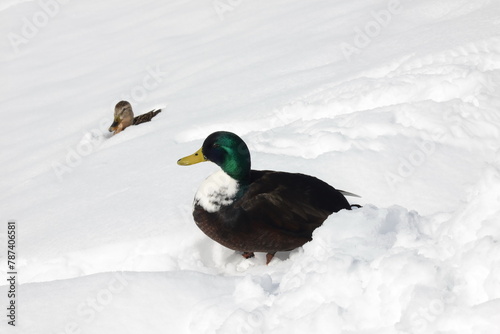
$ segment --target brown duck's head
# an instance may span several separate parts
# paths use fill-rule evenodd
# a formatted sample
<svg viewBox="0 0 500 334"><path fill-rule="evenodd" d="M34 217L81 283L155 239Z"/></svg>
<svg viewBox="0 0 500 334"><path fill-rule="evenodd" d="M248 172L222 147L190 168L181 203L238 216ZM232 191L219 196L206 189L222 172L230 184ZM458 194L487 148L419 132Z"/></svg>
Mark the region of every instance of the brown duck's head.
<svg viewBox="0 0 500 334"><path fill-rule="evenodd" d="M114 114L114 120L112 124L108 130L116 134L120 132L133 123L134 116L132 108L128 101L121 101L116 104Z"/></svg>

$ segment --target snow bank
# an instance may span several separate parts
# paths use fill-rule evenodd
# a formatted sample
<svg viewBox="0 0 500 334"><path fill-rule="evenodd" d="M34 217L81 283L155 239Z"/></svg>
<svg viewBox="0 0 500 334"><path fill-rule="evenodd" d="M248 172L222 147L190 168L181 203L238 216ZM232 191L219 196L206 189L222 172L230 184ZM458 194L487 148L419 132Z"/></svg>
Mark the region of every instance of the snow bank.
<svg viewBox="0 0 500 334"><path fill-rule="evenodd" d="M128 272L107 273L54 282L24 284L20 300L23 332L69 332L78 329L85 333L99 333L103 330L124 333L133 333L147 328L153 332L233 333L300 333L308 330L321 333L431 333L443 331L466 333L494 333L499 324L500 289L497 270L500 259L500 245L491 234L470 241L464 240L459 236L474 236L489 226L489 219L464 227L457 235L447 229L458 217L450 217L445 221L424 218L401 207L379 208L367 206L352 212L343 211L330 217L324 225L315 231L313 241L294 251L284 260L275 260L266 268L261 257L251 260L220 259L213 269L218 267L219 273L205 274L189 270L150 273ZM481 199L489 198L488 191L480 194ZM459 216L471 209L467 206ZM54 301L47 304L47 297ZM50 322L45 321L50 313Z"/></svg>

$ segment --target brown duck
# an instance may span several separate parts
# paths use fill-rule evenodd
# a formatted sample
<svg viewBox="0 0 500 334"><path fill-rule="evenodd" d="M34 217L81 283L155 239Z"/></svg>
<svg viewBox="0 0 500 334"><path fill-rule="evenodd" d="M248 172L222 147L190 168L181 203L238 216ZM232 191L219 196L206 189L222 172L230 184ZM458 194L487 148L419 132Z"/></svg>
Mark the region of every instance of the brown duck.
<svg viewBox="0 0 500 334"><path fill-rule="evenodd" d="M148 122L159 113L161 112L161 109L156 109L144 114L134 117L134 114L131 105L128 101L121 101L116 104L114 114L114 121L108 130L116 134L122 131L127 127L131 125L137 125L143 123Z"/></svg>
<svg viewBox="0 0 500 334"><path fill-rule="evenodd" d="M263 171L251 170L251 162L249 150L243 140L235 134L221 131L212 134L206 138L201 149L195 153L179 160L178 165L190 165L209 160L220 166L221 170L213 174L204 181L195 195L193 216L196 224L207 236L228 248L243 252L243 256L247 258L254 256L253 252L266 252L268 264L276 252L292 250L311 240L313 231L323 223L329 215L343 209L350 210L351 206L343 195L355 195L335 188L312 176L302 174L272 171Z"/></svg>

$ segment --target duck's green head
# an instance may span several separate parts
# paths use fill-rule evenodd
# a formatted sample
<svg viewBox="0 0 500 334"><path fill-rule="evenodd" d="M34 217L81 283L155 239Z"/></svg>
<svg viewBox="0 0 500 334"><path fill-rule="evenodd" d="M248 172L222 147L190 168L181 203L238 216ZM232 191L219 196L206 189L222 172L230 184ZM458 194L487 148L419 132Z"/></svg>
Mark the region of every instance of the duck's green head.
<svg viewBox="0 0 500 334"><path fill-rule="evenodd" d="M207 161L211 161L221 167L223 171L234 179L240 182L249 181L251 164L250 154L247 146L241 138L235 134L230 132L220 131L213 133L206 138L201 149L191 155L178 160L177 164L185 166Z"/></svg>

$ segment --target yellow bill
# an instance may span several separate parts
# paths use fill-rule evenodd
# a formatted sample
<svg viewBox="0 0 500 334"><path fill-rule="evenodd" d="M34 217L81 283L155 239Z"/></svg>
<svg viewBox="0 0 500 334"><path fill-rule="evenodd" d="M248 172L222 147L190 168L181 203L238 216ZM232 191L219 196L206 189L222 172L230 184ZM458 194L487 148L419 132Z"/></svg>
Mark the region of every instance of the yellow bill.
<svg viewBox="0 0 500 334"><path fill-rule="evenodd" d="M178 160L177 164L179 165L186 166L206 161L208 161L205 157L202 152L202 151L201 147L198 151L191 155L185 157Z"/></svg>

